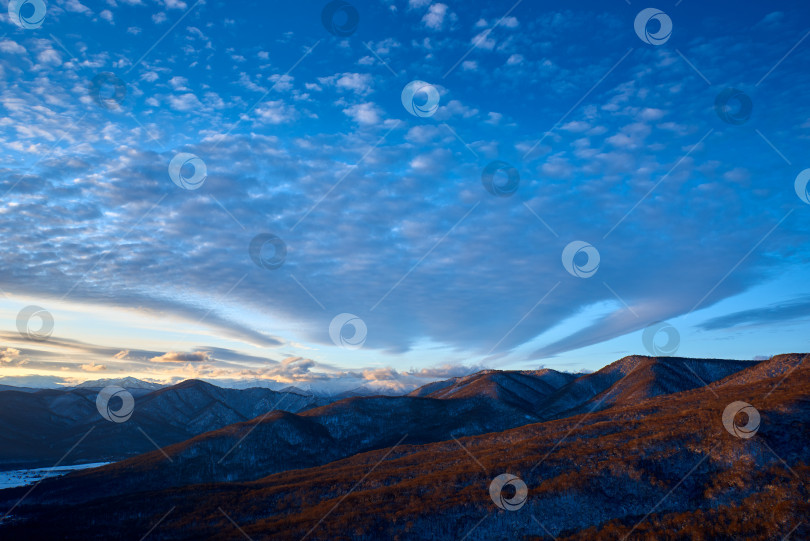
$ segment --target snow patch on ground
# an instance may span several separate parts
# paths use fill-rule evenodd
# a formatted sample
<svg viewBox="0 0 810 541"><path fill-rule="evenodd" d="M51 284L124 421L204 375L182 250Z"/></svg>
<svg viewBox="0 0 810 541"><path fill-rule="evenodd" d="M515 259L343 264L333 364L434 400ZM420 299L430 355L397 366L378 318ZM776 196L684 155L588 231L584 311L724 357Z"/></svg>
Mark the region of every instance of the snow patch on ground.
<svg viewBox="0 0 810 541"><path fill-rule="evenodd" d="M111 463L109 462L98 462L94 463L50 468L25 469L0 472L0 489L12 488L30 485L38 482L43 479L53 477L58 477L74 471L98 467Z"/></svg>

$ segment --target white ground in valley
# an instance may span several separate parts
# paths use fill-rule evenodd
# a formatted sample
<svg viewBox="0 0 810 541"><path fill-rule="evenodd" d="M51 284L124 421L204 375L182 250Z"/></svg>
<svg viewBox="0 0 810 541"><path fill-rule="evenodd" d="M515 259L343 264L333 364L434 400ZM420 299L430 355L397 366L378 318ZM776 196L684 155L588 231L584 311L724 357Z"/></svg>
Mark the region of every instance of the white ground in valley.
<svg viewBox="0 0 810 541"><path fill-rule="evenodd" d="M33 484L45 478L62 476L72 471L99 467L110 463L108 462L93 463L67 466L61 466L53 468L45 468L14 470L0 472L0 489L18 487Z"/></svg>

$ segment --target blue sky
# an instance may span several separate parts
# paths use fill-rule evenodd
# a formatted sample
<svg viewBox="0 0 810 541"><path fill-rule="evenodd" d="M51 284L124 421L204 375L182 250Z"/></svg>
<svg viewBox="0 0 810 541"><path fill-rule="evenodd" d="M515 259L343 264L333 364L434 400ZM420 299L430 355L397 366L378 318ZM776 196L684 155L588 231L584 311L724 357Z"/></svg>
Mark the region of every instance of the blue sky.
<svg viewBox="0 0 810 541"><path fill-rule="evenodd" d="M809 82L808 7L799 1L746 6L730 2L663 1L638 35L633 22L646 5L630 2L432 2L428 0L369 0L338 4L331 34L322 21L326 2L130 0L52 0L38 28L22 28L3 13L0 47L1 163L0 226L3 232L0 371L9 378L39 376L41 383L131 375L170 382L192 376L219 380L266 379L316 386L369 385L397 389L482 368L594 370L628 353L648 353L643 330L664 321L676 329L679 339L667 345L665 332L651 342L686 356L750 358L808 349L810 205L797 196L795 178L809 166L810 103L802 99ZM17 331L18 314L30 304L45 309L55 322L45 341L31 341ZM416 109L403 106L403 88L417 82ZM669 18L673 32L664 37L657 21ZM587 247L564 263L566 246ZM750 115L737 111L741 99L752 104ZM185 190L177 172L196 184ZM727 109L716 98L731 94ZM496 171L487 190L485 171ZM426 90L439 102L425 105Z"/></svg>

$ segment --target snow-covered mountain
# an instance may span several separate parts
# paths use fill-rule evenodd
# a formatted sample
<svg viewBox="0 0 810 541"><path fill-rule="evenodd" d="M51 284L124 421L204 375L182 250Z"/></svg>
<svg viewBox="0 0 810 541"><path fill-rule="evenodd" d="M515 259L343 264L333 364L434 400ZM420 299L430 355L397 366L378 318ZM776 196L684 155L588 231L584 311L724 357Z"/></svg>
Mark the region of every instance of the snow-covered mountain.
<svg viewBox="0 0 810 541"><path fill-rule="evenodd" d="M99 390L109 386L117 386L132 391L152 391L160 389L167 385L145 381L132 377L124 377L122 378L115 378L92 380L86 381L76 385L72 388L83 389Z"/></svg>
<svg viewBox="0 0 810 541"><path fill-rule="evenodd" d="M16 508L14 520L0 524L3 539L61 538L85 540L97 535L124 537L137 525L160 523L159 539L229 538L241 533L254 539L338 539L350 532L353 539L504 539L505 531L513 539L662 539L675 529L683 539L806 539L810 534L807 524L808 433L810 368L804 355L785 355L759 363L732 361L636 357L623 359L599 372L581 377L552 391L550 404L590 406L589 411L502 431L491 429L513 407L490 393L503 396L522 387L513 374L489 372L435 386L427 394L458 389L442 398L412 397L353 398L296 414L278 411L264 418L234 424L164 449L169 459L158 450L120 463L44 481ZM743 440L725 429L721 418L728 405L740 400L752 402L762 416L758 434ZM493 478L507 471L529 487L525 507L518 512L499 511L490 490ZM0 490L0 505L13 506L29 489ZM576 398L566 403L559 394L566 389ZM703 387L701 380L717 380Z"/></svg>
<svg viewBox="0 0 810 541"><path fill-rule="evenodd" d="M426 385L409 393L409 396L427 397L441 399L457 399L478 396L485 396L497 399L534 414L540 404L558 389L576 379L576 375L548 369L533 371L508 371L486 370L467 376L454 378Z"/></svg>
<svg viewBox="0 0 810 541"><path fill-rule="evenodd" d="M672 357L654 357L635 355L622 358L595 372L581 376L558 389L539 406L540 415L546 420L588 411L598 411L615 405L632 404L651 397L699 388L755 365L758 361L749 361L718 359L696 359Z"/></svg>
<svg viewBox="0 0 810 541"><path fill-rule="evenodd" d="M76 388L89 388L98 389L113 385L128 389L147 389L154 390L167 386L162 384L142 380L132 377L125 377L121 378L114 378L91 380L83 382L74 386Z"/></svg>

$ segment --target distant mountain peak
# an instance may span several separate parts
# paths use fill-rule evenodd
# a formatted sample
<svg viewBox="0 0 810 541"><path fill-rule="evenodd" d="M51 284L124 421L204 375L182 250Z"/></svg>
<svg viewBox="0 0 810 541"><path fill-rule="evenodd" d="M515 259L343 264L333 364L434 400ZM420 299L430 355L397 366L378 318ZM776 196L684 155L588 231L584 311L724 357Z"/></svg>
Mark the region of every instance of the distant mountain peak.
<svg viewBox="0 0 810 541"><path fill-rule="evenodd" d="M300 388L293 385L290 385L279 390L278 392L287 393L292 393L297 394L303 396L312 396L312 393Z"/></svg>
<svg viewBox="0 0 810 541"><path fill-rule="evenodd" d="M180 388L200 386L204 387L211 386L217 386L212 383L197 379L189 379L176 383L171 387Z"/></svg>
<svg viewBox="0 0 810 541"><path fill-rule="evenodd" d="M477 397L487 397L500 400L529 412L534 412L537 404L546 399L550 394L573 380L576 376L549 369L518 371L507 371L488 369L468 375L431 383L412 391L408 396L441 399L457 399Z"/></svg>
<svg viewBox="0 0 810 541"><path fill-rule="evenodd" d="M74 386L75 388L94 389L99 389L110 386L117 386L126 389L156 390L164 387L164 385L156 383L144 381L133 377L128 376L121 378L113 378L93 380L86 381Z"/></svg>

